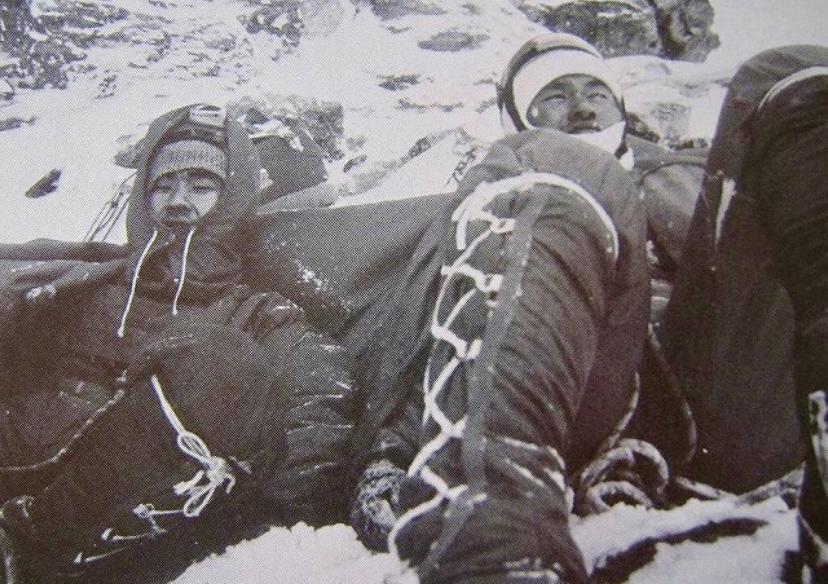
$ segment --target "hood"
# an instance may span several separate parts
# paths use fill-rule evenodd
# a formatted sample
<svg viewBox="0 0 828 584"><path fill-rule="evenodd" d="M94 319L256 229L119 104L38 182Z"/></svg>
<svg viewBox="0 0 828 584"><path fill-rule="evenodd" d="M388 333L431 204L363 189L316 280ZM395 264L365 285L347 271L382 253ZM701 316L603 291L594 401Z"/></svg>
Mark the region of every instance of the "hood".
<svg viewBox="0 0 828 584"><path fill-rule="evenodd" d="M751 122L765 97L776 86L795 74L807 68L828 65L828 47L796 45L772 49L758 54L744 63L731 80L720 115L708 161L708 175L713 176L719 174L734 181L741 175L750 146L752 133Z"/></svg>
<svg viewBox="0 0 828 584"><path fill-rule="evenodd" d="M240 278L247 243L246 226L259 202L258 197L261 165L258 152L243 126L238 122L228 117L223 124L227 143L228 168L225 192L214 207L197 223L186 256L185 284L179 291L183 299L206 297ZM154 222L148 205L146 187L149 163L160 146L188 117L193 104L172 111L156 119L141 142L136 175L127 216L127 236L131 259L125 276L131 280L140 267L140 277L136 279L136 289L163 297L177 294L175 281L179 274L171 274L165 256L173 244L174 234L168 229Z"/></svg>

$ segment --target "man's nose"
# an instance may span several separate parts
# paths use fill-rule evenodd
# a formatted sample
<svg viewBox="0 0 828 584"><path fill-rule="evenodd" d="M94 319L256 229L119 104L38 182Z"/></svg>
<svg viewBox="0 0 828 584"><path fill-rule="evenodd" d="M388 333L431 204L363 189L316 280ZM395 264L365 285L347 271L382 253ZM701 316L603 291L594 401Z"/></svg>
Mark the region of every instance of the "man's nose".
<svg viewBox="0 0 828 584"><path fill-rule="evenodd" d="M185 185L177 184L172 190L167 200L167 206L171 207L182 206L189 206L188 190Z"/></svg>
<svg viewBox="0 0 828 584"><path fill-rule="evenodd" d="M594 119L597 115L595 109L589 101L584 98L578 97L573 99L569 112L569 118L575 120Z"/></svg>

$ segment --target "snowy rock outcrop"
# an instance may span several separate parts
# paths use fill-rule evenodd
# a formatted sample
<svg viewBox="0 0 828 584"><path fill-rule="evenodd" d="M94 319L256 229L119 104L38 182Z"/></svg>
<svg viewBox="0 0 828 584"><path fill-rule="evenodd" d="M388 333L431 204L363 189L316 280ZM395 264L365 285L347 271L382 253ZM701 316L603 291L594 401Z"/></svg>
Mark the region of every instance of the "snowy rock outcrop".
<svg viewBox="0 0 828 584"><path fill-rule="evenodd" d="M518 7L532 20L540 23L549 30L573 33L591 42L606 56L645 55L656 55L671 59L694 61L703 61L712 50L719 46L718 36L711 31L714 12L708 0L584 0L562 1L525 0L517 3Z"/></svg>
<svg viewBox="0 0 828 584"><path fill-rule="evenodd" d="M112 162L112 152L120 152L118 164L129 166L130 153L149 119L169 108L197 101L216 101L241 117L253 108L269 122L303 126L323 153L329 184L342 196L394 198L449 190L487 144L502 135L496 104L496 85L507 61L524 40L547 31L552 21L580 32L604 49L621 77L628 109L635 119L635 131L671 147L710 137L714 122L699 114L722 97L727 77L698 78L691 62L664 57L685 55L694 41L701 47L710 34L708 0L443 0L169 0L140 3L129 0L107 0L97 3L74 0L11 0L1 5L0 78L3 82L0 141L15 141L9 132L30 131L41 136L38 155L27 166L12 173L8 192L23 193L53 168L63 172L60 184L42 205L66 192L93 193L97 207L125 180L82 169ZM102 151L98 152L79 136L59 143L48 139L50 123L66 124L81 116ZM667 41L665 30L684 41Z"/></svg>

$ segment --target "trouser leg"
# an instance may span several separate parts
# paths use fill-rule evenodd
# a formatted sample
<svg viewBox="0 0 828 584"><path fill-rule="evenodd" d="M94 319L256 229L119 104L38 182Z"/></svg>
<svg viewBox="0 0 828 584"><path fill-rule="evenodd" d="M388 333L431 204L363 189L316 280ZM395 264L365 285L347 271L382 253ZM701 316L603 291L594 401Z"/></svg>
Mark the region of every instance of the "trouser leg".
<svg viewBox="0 0 828 584"><path fill-rule="evenodd" d="M33 561L48 558L47 569L62 572L81 571L103 560L191 524L207 511L216 511L231 491L233 495L266 477L283 454L283 437L269 398L265 393L253 400L247 392L224 395L220 405L198 388L176 393L172 387L162 393L181 427L177 428L168 414L163 413L159 396L149 383L139 383L89 431L73 456L63 463L57 476L47 487L26 503L24 514L9 508L4 522L24 540Z"/></svg>
<svg viewBox="0 0 828 584"><path fill-rule="evenodd" d="M801 546L805 563L814 571L814 581L828 581L828 165L828 109L825 105L828 88L824 80L817 79L795 89L771 104L757 122L757 138L764 146L756 159L755 174L758 209L767 229L773 260L781 280L791 297L796 318L795 363L797 407L806 448L805 473L800 502Z"/></svg>
<svg viewBox="0 0 828 584"><path fill-rule="evenodd" d="M470 215L466 225L461 212L453 238L461 242L453 263L446 270L431 330L436 338L426 374L424 445L414 462L401 492L407 511L392 531L391 540L402 557L417 565L423 582L586 582L586 568L568 529L569 508L564 457L579 405L591 369L606 310L608 291L614 272L615 234L613 225L591 197L546 184L529 192L502 194L483 208L493 216Z"/></svg>

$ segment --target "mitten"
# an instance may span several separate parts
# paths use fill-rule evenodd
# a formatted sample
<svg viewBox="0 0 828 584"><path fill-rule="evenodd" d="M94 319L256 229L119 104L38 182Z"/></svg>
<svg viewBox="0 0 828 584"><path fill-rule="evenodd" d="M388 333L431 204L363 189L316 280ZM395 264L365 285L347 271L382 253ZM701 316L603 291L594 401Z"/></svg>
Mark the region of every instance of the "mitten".
<svg viewBox="0 0 828 584"><path fill-rule="evenodd" d="M366 468L356 488L350 511L350 522L362 542L370 549L377 551L386 551L388 535L398 516L402 512L399 498L401 482L405 476L405 472L387 459L382 459L373 462Z"/></svg>

